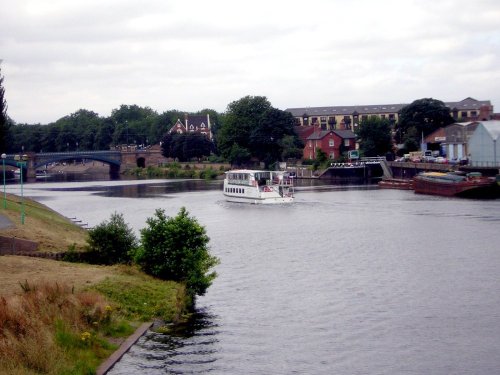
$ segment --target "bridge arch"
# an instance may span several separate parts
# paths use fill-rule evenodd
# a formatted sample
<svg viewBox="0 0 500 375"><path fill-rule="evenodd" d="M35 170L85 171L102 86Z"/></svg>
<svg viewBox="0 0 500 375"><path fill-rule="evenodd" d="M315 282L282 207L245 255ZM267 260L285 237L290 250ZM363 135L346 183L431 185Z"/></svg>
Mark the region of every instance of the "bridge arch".
<svg viewBox="0 0 500 375"><path fill-rule="evenodd" d="M48 164L69 160L81 159L99 161L108 164L111 166L115 166L120 167L121 163L120 161L115 160L105 157L97 155L92 155L90 154L85 156L77 155L79 156L73 155L57 155L45 158L42 160L37 159L33 166L35 169L39 169L39 168Z"/></svg>

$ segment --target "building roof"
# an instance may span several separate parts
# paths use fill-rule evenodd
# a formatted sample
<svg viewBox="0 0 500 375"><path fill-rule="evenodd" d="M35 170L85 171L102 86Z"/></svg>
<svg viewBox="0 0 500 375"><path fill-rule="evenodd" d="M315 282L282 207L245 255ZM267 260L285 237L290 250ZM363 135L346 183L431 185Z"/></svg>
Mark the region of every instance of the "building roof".
<svg viewBox="0 0 500 375"><path fill-rule="evenodd" d="M312 133L307 139L310 140L318 140L323 138L327 135L331 133L335 134L341 138L346 139L352 138L356 138L355 134L350 130L323 130L321 131Z"/></svg>
<svg viewBox="0 0 500 375"><path fill-rule="evenodd" d="M356 135L350 130L334 130L332 131L340 137L344 139L356 138Z"/></svg>
<svg viewBox="0 0 500 375"><path fill-rule="evenodd" d="M397 113L405 106L412 103L392 104L368 105L338 106L314 107L289 108L285 110L289 112L295 117L300 117L305 114L308 116L313 116L352 115L355 111L359 115L393 113ZM451 110L456 108L458 110L478 110L483 106L491 106L491 102L488 100L479 101L473 98L469 97L457 102L445 102L445 104Z"/></svg>
<svg viewBox="0 0 500 375"><path fill-rule="evenodd" d="M187 118L188 126L190 126L192 125L196 127L201 127L202 123L203 124L206 126L208 126L209 125L208 120L209 122L209 117L206 115L188 115Z"/></svg>
<svg viewBox="0 0 500 375"><path fill-rule="evenodd" d="M428 135L424 140L425 143L436 143L446 140L446 136L445 129L442 127L436 130Z"/></svg>
<svg viewBox="0 0 500 375"><path fill-rule="evenodd" d="M484 121L478 122L484 126L484 127L492 137L492 139L497 140L500 138L500 120L493 120L489 121Z"/></svg>

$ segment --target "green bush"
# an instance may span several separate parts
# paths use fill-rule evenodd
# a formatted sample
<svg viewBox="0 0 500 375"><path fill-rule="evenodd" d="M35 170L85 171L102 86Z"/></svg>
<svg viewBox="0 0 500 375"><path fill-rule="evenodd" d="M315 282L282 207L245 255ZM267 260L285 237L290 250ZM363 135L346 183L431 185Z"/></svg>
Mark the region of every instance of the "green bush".
<svg viewBox="0 0 500 375"><path fill-rule="evenodd" d="M218 173L215 171L210 167L210 168L200 171L199 176L200 178L208 180L214 179L217 177Z"/></svg>
<svg viewBox="0 0 500 375"><path fill-rule="evenodd" d="M101 264L107 264L130 263L133 255L137 246L137 240L131 228L124 222L123 215L115 212L111 216L110 221L105 221L93 228L89 230L89 235L87 239L87 254L86 258L90 263Z"/></svg>
<svg viewBox="0 0 500 375"><path fill-rule="evenodd" d="M191 218L183 206L176 217L172 218L167 217L163 209L156 209L154 217L146 219L148 226L141 230L141 246L136 255L136 261L146 273L159 278L184 283L188 294L194 303L195 295L204 295L217 273L210 270L220 261L210 254L208 248L209 238L206 234L205 228L199 224L195 218Z"/></svg>

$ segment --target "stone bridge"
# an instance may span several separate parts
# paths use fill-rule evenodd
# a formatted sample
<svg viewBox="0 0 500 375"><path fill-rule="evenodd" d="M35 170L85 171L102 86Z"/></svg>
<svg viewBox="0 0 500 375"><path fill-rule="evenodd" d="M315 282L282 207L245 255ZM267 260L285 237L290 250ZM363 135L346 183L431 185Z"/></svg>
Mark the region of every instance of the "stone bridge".
<svg viewBox="0 0 500 375"><path fill-rule="evenodd" d="M168 160L161 155L161 147L153 147L145 149L133 149L101 151L78 151L47 153L34 153L28 152L24 154L8 154L1 160L4 165L22 169L22 173L23 179L28 179L35 178L37 170L45 169L45 166L54 163L77 160L94 161L98 161L110 165L110 174L119 174L122 166L130 168L137 167L145 167L153 165L158 165Z"/></svg>

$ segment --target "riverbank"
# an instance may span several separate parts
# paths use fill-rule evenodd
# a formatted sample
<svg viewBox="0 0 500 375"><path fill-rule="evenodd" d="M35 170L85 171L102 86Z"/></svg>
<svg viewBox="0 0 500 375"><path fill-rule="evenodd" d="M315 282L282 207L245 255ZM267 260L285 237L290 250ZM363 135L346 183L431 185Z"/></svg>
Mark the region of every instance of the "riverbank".
<svg viewBox="0 0 500 375"><path fill-rule="evenodd" d="M19 374L45 373L50 374L84 374L95 373L98 367L111 357L123 342L127 340L142 323L158 319L170 322L179 320L185 311L185 289L181 284L151 278L132 266L98 266L65 262L33 257L6 255L0 257L0 347L0 373ZM19 218L19 197L9 195L6 209L0 210L0 215L7 217L11 224L4 225L0 232L2 236L14 236L41 242L39 251L66 251L68 246L78 243L78 248L84 248L86 231L44 206L28 199L24 200L26 212L25 223L21 224Z"/></svg>

